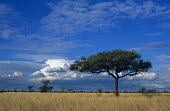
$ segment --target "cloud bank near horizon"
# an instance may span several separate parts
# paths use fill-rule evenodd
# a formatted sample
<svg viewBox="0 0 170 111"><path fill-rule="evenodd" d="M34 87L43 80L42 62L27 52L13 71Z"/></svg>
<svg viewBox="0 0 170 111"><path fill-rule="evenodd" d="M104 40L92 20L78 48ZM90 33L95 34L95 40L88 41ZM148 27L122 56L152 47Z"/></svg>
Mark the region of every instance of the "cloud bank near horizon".
<svg viewBox="0 0 170 111"><path fill-rule="evenodd" d="M5 66L3 67L3 71L1 71L1 74L0 79L4 79L3 80L10 78L12 80L16 81L24 79L27 83L28 84L32 82L38 82L42 80L43 79L48 79L54 81L52 82L59 81L74 81L73 83L80 80L85 81L96 81L96 84L98 84L97 81L113 81L113 78L109 77L110 76L106 73L99 74L92 74L86 73L82 74L75 72L69 70L70 63L71 64L72 64L74 60L58 59L54 59L56 60L48 60L43 64L31 63L30 61L29 63L17 62L15 64L14 60L13 62L6 61L8 62L2 61L4 62L0 61L0 67ZM168 76L166 73L170 74L169 69L170 67L166 66L161 66L159 70L159 68L156 68L156 70L152 70L152 72L131 77L127 78L121 79L122 82L129 85L133 83L140 86L144 86L153 88L157 88L159 89L168 87L169 86L162 83L169 83L167 77ZM161 73L161 70L167 68L164 73L162 77ZM4 71L9 69L11 73L9 74L4 73ZM87 86L83 86L81 87L85 87ZM10 65L13 64L15 65Z"/></svg>

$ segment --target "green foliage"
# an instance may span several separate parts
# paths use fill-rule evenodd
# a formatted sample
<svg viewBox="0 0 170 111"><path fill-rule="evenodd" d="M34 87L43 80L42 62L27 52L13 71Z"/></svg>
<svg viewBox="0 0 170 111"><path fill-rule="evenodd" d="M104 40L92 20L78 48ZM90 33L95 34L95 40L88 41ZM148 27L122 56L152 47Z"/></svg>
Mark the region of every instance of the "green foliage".
<svg viewBox="0 0 170 111"><path fill-rule="evenodd" d="M40 87L39 88L42 93L45 92L45 94L48 90L48 87L44 85Z"/></svg>
<svg viewBox="0 0 170 111"><path fill-rule="evenodd" d="M168 91L166 90L164 90L163 93L168 93Z"/></svg>
<svg viewBox="0 0 170 111"><path fill-rule="evenodd" d="M72 89L68 89L68 92L72 92L74 90Z"/></svg>
<svg viewBox="0 0 170 111"><path fill-rule="evenodd" d="M50 83L50 80L42 79L41 83L45 85L45 86L49 85L47 84Z"/></svg>
<svg viewBox="0 0 170 111"><path fill-rule="evenodd" d="M97 90L98 93L102 93L104 91L100 88L98 89Z"/></svg>
<svg viewBox="0 0 170 111"><path fill-rule="evenodd" d="M86 58L87 57L82 57L81 59L74 62L75 63L71 65L70 70L81 72L87 72L96 73L107 72L113 74L117 74L121 72L126 72L128 75L125 74L119 78L127 76L132 76L141 72L146 72L152 67L150 62L146 60L146 61L141 59L141 55L138 54L134 51L116 50L111 50L113 51L103 52L99 53L95 55L92 55ZM114 73L111 73L112 72Z"/></svg>
<svg viewBox="0 0 170 111"><path fill-rule="evenodd" d="M139 91L139 93L145 93L146 92L146 88L144 87L142 87Z"/></svg>
<svg viewBox="0 0 170 111"><path fill-rule="evenodd" d="M41 83L44 85L40 87L39 88L42 93L45 92L45 93L49 91L51 92L53 88L52 86L48 86L48 85L50 82L50 80L42 79Z"/></svg>

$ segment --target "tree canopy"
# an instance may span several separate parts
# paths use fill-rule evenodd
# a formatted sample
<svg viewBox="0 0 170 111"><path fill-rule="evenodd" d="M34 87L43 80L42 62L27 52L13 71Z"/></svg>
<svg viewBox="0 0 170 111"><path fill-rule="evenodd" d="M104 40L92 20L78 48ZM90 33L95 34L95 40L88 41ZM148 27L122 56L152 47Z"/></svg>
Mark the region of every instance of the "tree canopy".
<svg viewBox="0 0 170 111"><path fill-rule="evenodd" d="M40 87L39 88L41 92L46 92L44 93L48 92L49 89L50 91L50 93L53 88L52 86L48 86L48 85L50 82L50 80L44 79L42 79L41 83L44 85Z"/></svg>

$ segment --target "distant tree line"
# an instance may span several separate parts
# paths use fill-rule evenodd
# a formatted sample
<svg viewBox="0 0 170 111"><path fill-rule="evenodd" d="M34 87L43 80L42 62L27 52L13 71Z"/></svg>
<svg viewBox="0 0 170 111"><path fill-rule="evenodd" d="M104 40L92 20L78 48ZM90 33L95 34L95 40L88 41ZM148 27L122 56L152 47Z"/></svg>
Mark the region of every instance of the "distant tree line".
<svg viewBox="0 0 170 111"><path fill-rule="evenodd" d="M114 93L114 91L110 91L104 90L101 88L100 88L95 91L73 91L75 90L70 88L68 89L64 88L66 87L61 87L60 90L56 91L52 91L54 87L52 86L48 86L48 82L49 83L51 82L48 80L42 80L41 83L44 83L42 84L44 85L39 87L40 91L37 91L33 90L34 85L33 87L33 85L28 86L28 90L27 91L25 90L18 91L17 89L19 88L15 88L14 90L8 90L0 89L0 93L7 92L31 92L29 93L34 92L40 92L45 93L49 92L58 93ZM138 90L140 91L120 91L120 93L141 93L143 95L155 94L164 93L170 93L170 92L166 90L162 91L158 91L154 89L148 89L144 87L143 87Z"/></svg>

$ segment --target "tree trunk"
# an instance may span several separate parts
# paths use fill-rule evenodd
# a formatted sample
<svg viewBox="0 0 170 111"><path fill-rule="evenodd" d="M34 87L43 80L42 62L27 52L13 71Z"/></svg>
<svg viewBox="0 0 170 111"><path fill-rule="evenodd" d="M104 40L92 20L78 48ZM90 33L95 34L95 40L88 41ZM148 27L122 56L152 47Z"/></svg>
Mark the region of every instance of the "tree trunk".
<svg viewBox="0 0 170 111"><path fill-rule="evenodd" d="M118 86L118 78L116 78L115 81L115 94L118 98L119 95Z"/></svg>

